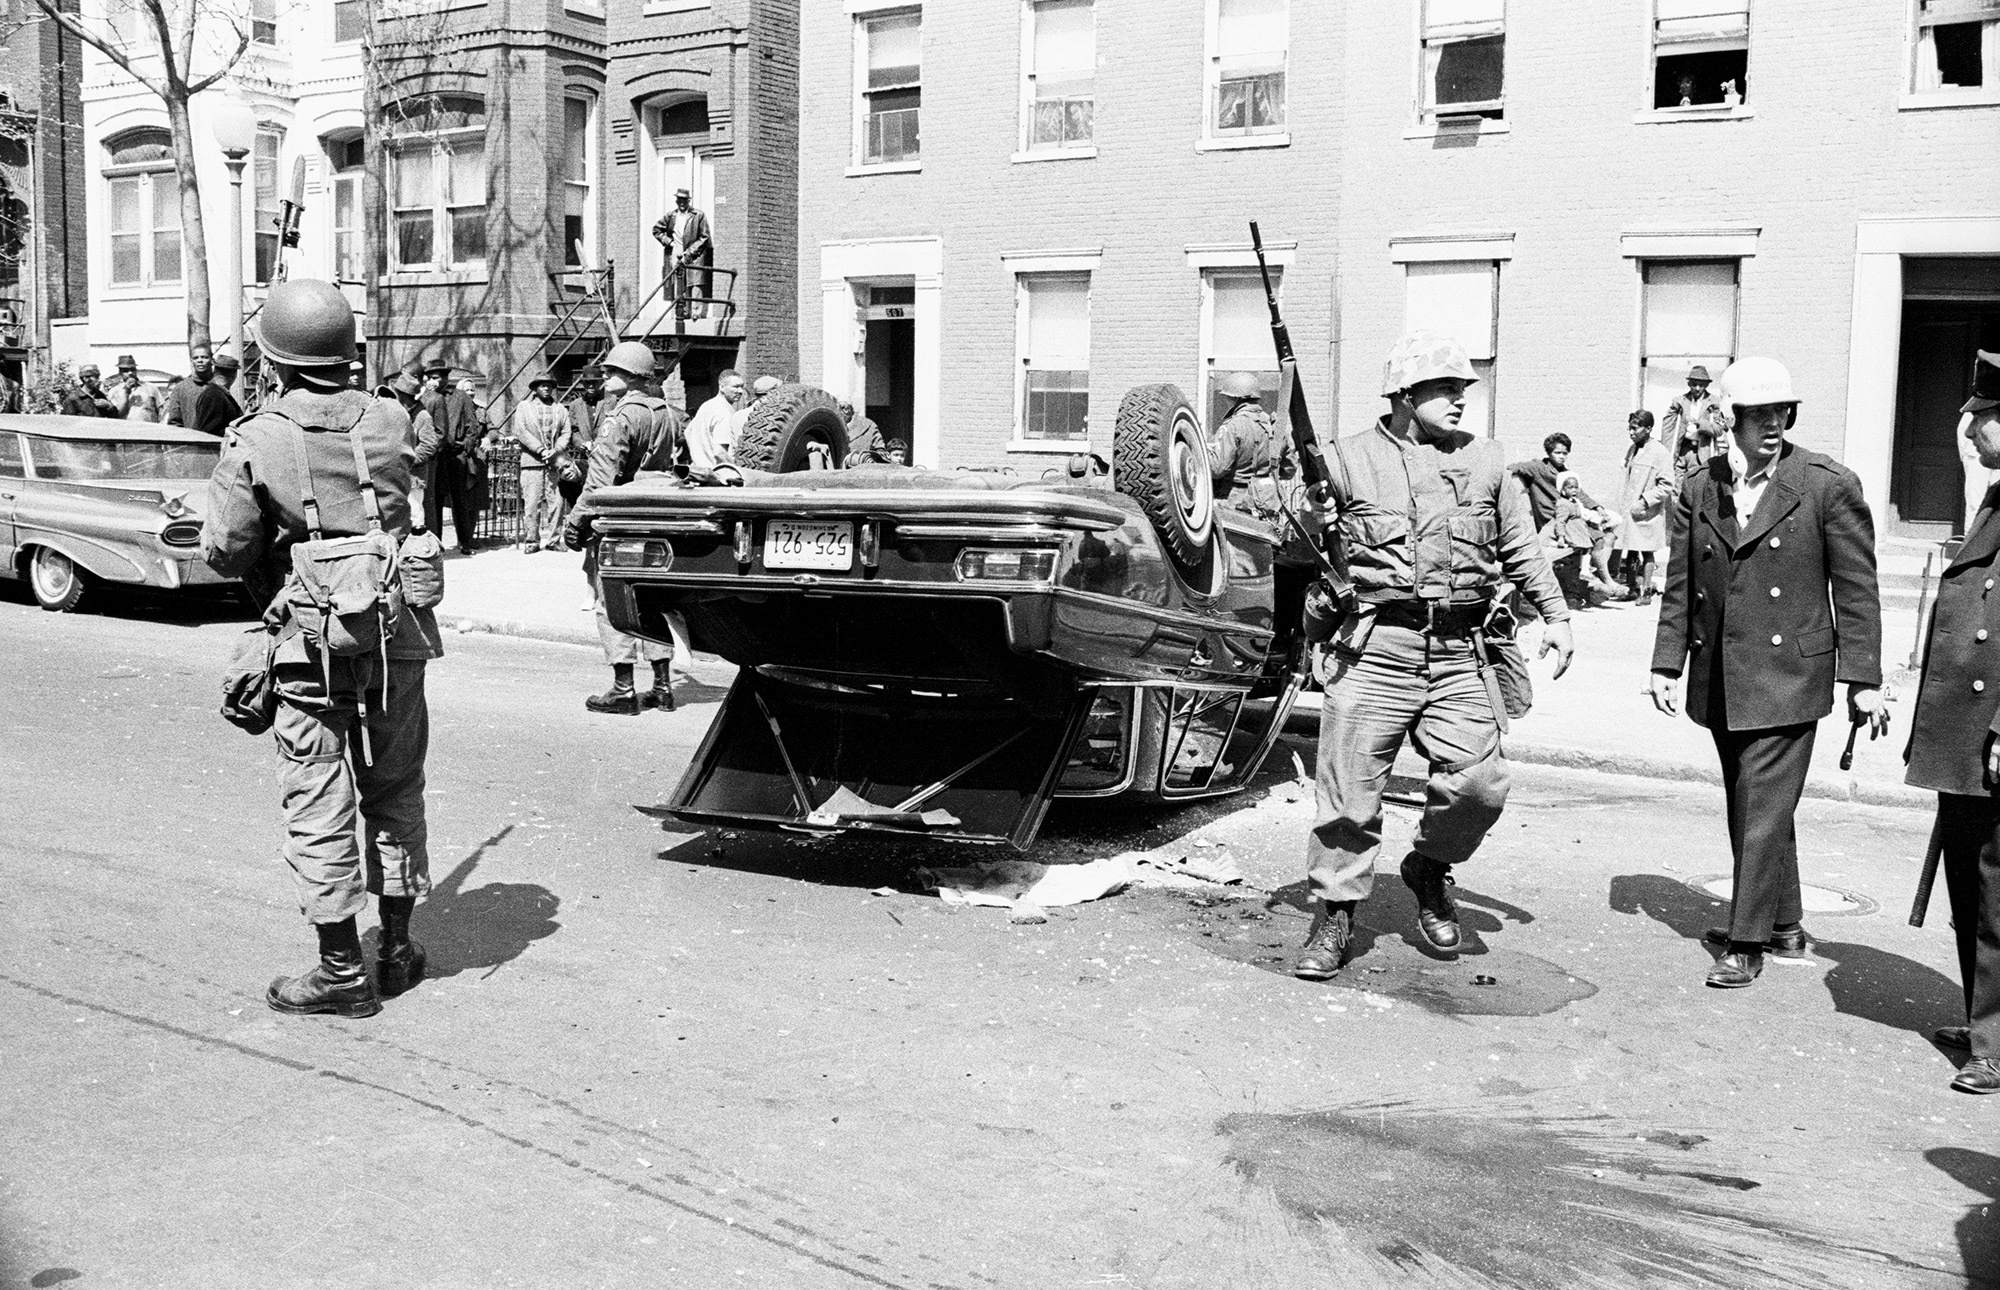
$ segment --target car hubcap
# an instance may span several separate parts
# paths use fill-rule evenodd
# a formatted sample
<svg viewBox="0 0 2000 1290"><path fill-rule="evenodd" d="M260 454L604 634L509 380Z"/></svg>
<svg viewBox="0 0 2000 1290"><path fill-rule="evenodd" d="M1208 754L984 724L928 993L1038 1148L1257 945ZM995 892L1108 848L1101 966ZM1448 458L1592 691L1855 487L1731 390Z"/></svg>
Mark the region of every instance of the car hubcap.
<svg viewBox="0 0 2000 1290"><path fill-rule="evenodd" d="M44 549L37 552L33 564L34 584L45 600L60 601L68 595L74 585L75 577L74 567L67 557L55 552Z"/></svg>
<svg viewBox="0 0 2000 1290"><path fill-rule="evenodd" d="M1213 497L1207 454L1198 429L1189 415L1184 412L1176 417L1171 436L1169 471L1175 502L1187 530L1198 539L1206 539L1212 515Z"/></svg>

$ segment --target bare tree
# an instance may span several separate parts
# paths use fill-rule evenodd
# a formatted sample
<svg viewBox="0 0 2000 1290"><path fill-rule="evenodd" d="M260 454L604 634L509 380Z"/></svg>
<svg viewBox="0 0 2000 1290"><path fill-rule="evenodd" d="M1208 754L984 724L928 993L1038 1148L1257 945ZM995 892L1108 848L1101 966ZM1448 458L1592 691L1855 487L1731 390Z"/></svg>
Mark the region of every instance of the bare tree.
<svg viewBox="0 0 2000 1290"><path fill-rule="evenodd" d="M114 0L136 15L139 29L130 45L109 29L93 26L79 13L63 9L61 0L34 0L37 7L53 21L99 51L163 102L167 113L178 180L187 288L186 292L189 346L210 344L210 294L207 253L190 110L192 98L223 79L237 64L251 44L252 28L248 16L225 0ZM207 70L197 70L197 62L213 62Z"/></svg>

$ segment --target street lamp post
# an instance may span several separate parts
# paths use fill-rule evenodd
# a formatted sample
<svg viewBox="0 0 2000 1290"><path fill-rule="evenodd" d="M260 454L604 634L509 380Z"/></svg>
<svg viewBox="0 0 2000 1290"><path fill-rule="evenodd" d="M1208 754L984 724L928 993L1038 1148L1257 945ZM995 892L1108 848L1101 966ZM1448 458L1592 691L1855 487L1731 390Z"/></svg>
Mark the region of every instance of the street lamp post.
<svg viewBox="0 0 2000 1290"><path fill-rule="evenodd" d="M245 321L243 263L245 254L242 193L243 171L255 142L257 123L254 109L247 102L228 94L218 95L211 114L211 127L217 143L221 148L230 179L230 235L225 283L232 323L231 343L239 363L245 359Z"/></svg>

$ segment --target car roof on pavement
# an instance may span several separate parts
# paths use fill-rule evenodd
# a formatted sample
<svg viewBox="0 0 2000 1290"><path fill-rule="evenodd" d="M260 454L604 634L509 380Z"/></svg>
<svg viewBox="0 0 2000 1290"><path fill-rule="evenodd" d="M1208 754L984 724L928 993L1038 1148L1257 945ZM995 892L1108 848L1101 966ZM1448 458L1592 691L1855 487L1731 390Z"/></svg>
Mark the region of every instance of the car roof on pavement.
<svg viewBox="0 0 2000 1290"><path fill-rule="evenodd" d="M191 428L166 424L103 418L18 413L0 415L0 432L20 432L41 437L71 440L116 441L148 443L222 444L221 437Z"/></svg>

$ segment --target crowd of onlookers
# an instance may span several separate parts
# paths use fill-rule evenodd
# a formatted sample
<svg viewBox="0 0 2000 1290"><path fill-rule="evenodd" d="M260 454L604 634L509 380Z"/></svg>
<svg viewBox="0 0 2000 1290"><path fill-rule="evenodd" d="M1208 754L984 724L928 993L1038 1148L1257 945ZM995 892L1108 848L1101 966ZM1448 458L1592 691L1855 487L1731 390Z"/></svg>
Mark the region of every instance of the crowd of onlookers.
<svg viewBox="0 0 2000 1290"><path fill-rule="evenodd" d="M1509 470L1524 488L1535 523L1567 599L1573 608L1589 608L1620 599L1649 605L1662 587L1667 543L1667 508L1683 481L1726 447L1724 411L1709 390L1712 378L1703 365L1690 370L1687 391L1675 399L1660 425L1651 411L1637 410L1628 415L1628 447L1612 505L1600 504L1567 466L1574 442L1560 431L1544 439L1542 457L1514 464Z"/></svg>

